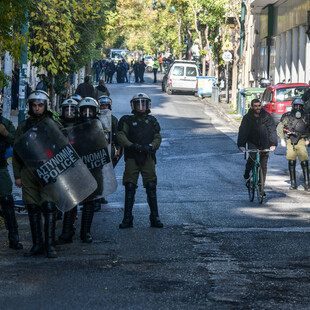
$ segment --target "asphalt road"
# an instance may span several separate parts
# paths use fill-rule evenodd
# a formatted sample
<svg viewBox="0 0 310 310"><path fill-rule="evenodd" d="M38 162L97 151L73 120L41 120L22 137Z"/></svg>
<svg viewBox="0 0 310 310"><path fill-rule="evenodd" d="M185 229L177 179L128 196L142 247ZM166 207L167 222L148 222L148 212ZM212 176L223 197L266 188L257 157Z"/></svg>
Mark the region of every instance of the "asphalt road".
<svg viewBox="0 0 310 310"><path fill-rule="evenodd" d="M158 192L159 211L164 229L149 228L149 211L146 201L146 195L140 178L134 209L134 229L118 230L123 214L124 189L122 183L123 161L115 168L119 186L113 195L106 197L110 204L102 205L102 210L95 215L92 231L94 242L90 244L80 243L79 236L81 212L76 224L77 229L73 244L57 247L59 256L56 260L43 257L24 258L21 251L8 250L5 229L0 230L0 304L2 309L143 309L309 309L310 289L308 275L310 266L309 233L309 196L300 186L298 191L289 192L285 157L281 148L271 155L266 190L267 198L263 206L249 200L242 176L245 162L235 143L236 129L219 116L216 108L191 95L177 94L170 96L161 92L160 83L152 84L151 74L146 74L146 84L108 84L113 101L113 113L117 117L130 113L130 98L137 92L146 92L152 98L152 112L159 120L162 129L163 143L157 154ZM31 237L26 214L17 214L21 239L26 249L31 248ZM61 230L61 223L57 222L57 235Z"/></svg>

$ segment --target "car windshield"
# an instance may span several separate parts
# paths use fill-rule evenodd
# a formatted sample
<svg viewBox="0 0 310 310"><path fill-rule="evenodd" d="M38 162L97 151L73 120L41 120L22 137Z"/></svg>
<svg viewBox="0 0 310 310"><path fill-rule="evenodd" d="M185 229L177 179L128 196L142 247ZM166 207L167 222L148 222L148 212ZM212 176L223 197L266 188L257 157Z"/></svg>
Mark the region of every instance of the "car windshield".
<svg viewBox="0 0 310 310"><path fill-rule="evenodd" d="M300 86L298 87L293 87L281 88L276 90L276 102L292 101L297 98L301 98L305 92L309 89L307 86Z"/></svg>

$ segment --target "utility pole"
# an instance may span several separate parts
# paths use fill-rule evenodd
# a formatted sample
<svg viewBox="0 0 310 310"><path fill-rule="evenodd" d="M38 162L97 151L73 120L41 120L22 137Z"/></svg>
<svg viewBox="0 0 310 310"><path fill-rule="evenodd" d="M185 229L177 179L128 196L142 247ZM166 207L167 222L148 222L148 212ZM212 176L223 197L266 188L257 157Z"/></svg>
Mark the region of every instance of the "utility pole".
<svg viewBox="0 0 310 310"><path fill-rule="evenodd" d="M26 42L22 48L21 64L19 80L19 93L18 108L19 112L18 117L18 123L22 122L25 118L26 108L25 110L26 104L26 97L27 75L27 40L28 24L27 19L28 15L26 12L26 20L23 26L22 30L22 34L23 36L26 40Z"/></svg>
<svg viewBox="0 0 310 310"><path fill-rule="evenodd" d="M241 114L241 83L242 83L241 79L242 71L242 65L240 62L242 58L243 49L244 47L245 29L244 30L245 18L246 8L244 2L244 0L242 0L241 5L241 21L240 40L239 55L238 74L238 87L237 106L237 114Z"/></svg>

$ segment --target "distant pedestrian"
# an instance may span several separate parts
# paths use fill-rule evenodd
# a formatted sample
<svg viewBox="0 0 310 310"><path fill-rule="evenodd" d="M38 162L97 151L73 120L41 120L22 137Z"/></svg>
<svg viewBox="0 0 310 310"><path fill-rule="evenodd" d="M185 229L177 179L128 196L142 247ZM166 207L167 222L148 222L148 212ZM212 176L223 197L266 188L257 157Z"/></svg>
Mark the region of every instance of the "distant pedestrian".
<svg viewBox="0 0 310 310"><path fill-rule="evenodd" d="M133 66L133 68L135 79L135 83L138 83L139 81L139 62L137 61L136 60Z"/></svg>
<svg viewBox="0 0 310 310"><path fill-rule="evenodd" d="M94 97L97 101L99 97L104 95L109 96L110 96L110 93L104 81L103 80L99 80L99 84L95 89L95 97Z"/></svg>
<svg viewBox="0 0 310 310"><path fill-rule="evenodd" d="M89 83L90 79L89 76L86 76L84 79L84 83L79 84L75 92L75 94L77 94L84 98L85 97L93 97L93 99L95 95L94 92L94 87Z"/></svg>
<svg viewBox="0 0 310 310"><path fill-rule="evenodd" d="M144 58L142 58L142 59L139 63L139 82L142 83L144 82L144 74L146 65L144 61Z"/></svg>
<svg viewBox="0 0 310 310"><path fill-rule="evenodd" d="M128 80L127 73L129 69L129 66L125 59L123 59L122 62L122 78L123 82L129 83L128 82Z"/></svg>
<svg viewBox="0 0 310 310"><path fill-rule="evenodd" d="M157 73L159 66L159 60L158 62L157 58L154 58L153 70L154 76L154 81L152 82L156 83L157 81Z"/></svg>
<svg viewBox="0 0 310 310"><path fill-rule="evenodd" d="M40 74L39 77L39 81L37 85L36 86L36 90L42 90L46 92L48 91L48 88L46 84L45 79L46 78L44 74Z"/></svg>
<svg viewBox="0 0 310 310"><path fill-rule="evenodd" d="M115 65L114 62L110 59L109 59L106 67L107 81L107 83L112 83L114 73L116 68L115 69Z"/></svg>
<svg viewBox="0 0 310 310"><path fill-rule="evenodd" d="M158 59L160 70L160 72L163 72L163 59L161 53Z"/></svg>

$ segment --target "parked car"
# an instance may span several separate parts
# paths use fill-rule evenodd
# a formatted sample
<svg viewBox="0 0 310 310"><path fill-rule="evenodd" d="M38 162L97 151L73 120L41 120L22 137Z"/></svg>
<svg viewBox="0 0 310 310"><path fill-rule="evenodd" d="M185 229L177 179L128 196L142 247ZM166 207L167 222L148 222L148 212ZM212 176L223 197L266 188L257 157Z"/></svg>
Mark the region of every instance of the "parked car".
<svg viewBox="0 0 310 310"><path fill-rule="evenodd" d="M170 66L168 70L167 74L164 74L162 84L162 89L167 92L170 96L173 92L178 91L190 92L197 93L197 81L196 77L199 76L198 69L194 61L179 60L175 60Z"/></svg>
<svg viewBox="0 0 310 310"><path fill-rule="evenodd" d="M153 70L154 59L152 55L145 55L144 57L144 61L146 65L146 71L148 72L152 72Z"/></svg>
<svg viewBox="0 0 310 310"><path fill-rule="evenodd" d="M305 92L309 89L309 85L305 83L279 83L275 85L267 87L262 96L262 105L265 110L270 113L276 123L278 123L284 113L291 111L291 104L293 100L297 98L301 98Z"/></svg>

